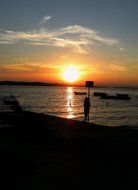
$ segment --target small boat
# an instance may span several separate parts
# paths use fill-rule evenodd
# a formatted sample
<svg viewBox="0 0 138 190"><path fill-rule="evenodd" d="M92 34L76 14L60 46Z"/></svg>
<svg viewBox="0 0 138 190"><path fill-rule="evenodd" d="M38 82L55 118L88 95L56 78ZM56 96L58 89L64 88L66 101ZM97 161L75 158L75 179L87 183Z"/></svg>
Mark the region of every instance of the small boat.
<svg viewBox="0 0 138 190"><path fill-rule="evenodd" d="M87 92L74 92L75 95L87 95Z"/></svg>
<svg viewBox="0 0 138 190"><path fill-rule="evenodd" d="M22 108L19 103L19 102L15 96L11 95L3 97L3 101L5 104L6 105L10 106L10 107L13 111L18 113L22 112Z"/></svg>
<svg viewBox="0 0 138 190"><path fill-rule="evenodd" d="M94 92L93 95L96 96L104 96L108 94L101 92L100 92Z"/></svg>
<svg viewBox="0 0 138 190"><path fill-rule="evenodd" d="M117 96L120 97L128 97L130 95L126 94L120 94L116 93Z"/></svg>
<svg viewBox="0 0 138 190"><path fill-rule="evenodd" d="M10 105L17 104L19 103L15 96L11 95L3 97L3 100L6 105Z"/></svg>
<svg viewBox="0 0 138 190"><path fill-rule="evenodd" d="M118 94L114 95L110 95L106 94L108 95L99 96L103 99L108 99L121 100L129 100L130 99L129 95L124 95L120 94L122 95Z"/></svg>

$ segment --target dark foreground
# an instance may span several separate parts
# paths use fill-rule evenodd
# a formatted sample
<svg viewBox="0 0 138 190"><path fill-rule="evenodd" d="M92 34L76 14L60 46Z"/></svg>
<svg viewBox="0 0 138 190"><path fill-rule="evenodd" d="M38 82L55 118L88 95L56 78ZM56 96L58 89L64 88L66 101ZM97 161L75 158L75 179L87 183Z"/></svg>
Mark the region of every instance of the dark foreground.
<svg viewBox="0 0 138 190"><path fill-rule="evenodd" d="M85 189L83 190L92 189L118 189L122 190L129 189L138 189L138 131L136 130L118 127L119 128L113 128L87 124L86 123L63 119L51 116L45 116L41 114L37 114L28 112L23 112L22 114L6 113L0 113L0 120L12 125L14 127L6 127L0 128L0 189L29 190L64 189Z"/></svg>

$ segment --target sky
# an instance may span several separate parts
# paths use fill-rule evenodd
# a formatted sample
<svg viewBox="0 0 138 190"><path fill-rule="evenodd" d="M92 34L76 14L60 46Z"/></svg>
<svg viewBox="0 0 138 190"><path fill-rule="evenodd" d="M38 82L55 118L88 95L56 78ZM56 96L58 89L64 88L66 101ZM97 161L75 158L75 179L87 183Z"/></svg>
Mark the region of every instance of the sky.
<svg viewBox="0 0 138 190"><path fill-rule="evenodd" d="M23 0L0 0L0 80L25 81L33 81L50 82L63 83L67 82L64 77L65 71L70 66L76 69L79 74L78 79L73 83L82 84L87 80L93 80L96 85L123 86L138 87L138 21L138 0Z"/></svg>

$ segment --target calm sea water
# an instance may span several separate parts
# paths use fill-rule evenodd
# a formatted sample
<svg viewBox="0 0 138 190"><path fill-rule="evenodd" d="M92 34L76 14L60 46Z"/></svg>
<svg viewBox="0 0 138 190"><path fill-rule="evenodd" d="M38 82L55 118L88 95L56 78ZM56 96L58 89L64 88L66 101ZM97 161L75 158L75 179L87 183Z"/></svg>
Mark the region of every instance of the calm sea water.
<svg viewBox="0 0 138 190"><path fill-rule="evenodd" d="M70 118L81 121L84 119L83 112L83 102L86 95L75 95L73 91L86 92L88 90L84 87L34 87L28 86L30 87L22 86L0 86L0 100L3 96L12 94L17 97L23 109L41 113L49 114L57 116L66 118ZM107 125L114 126L118 126L122 125L130 127L138 127L138 90L136 89L101 88L95 88L91 90L91 103L90 118L90 122L94 122L94 123ZM128 100L103 100L93 96L93 92L105 92L114 95L117 93L128 93L132 99ZM0 107L1 110L6 109L1 102ZM108 101L108 106L107 104Z"/></svg>

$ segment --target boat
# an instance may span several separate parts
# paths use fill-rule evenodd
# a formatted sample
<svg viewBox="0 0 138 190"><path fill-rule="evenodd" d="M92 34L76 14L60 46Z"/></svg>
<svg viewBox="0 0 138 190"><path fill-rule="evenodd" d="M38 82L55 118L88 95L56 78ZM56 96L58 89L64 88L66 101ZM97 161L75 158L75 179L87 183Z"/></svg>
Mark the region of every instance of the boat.
<svg viewBox="0 0 138 190"><path fill-rule="evenodd" d="M130 99L129 95L124 94L126 95L122 94L111 95L105 94L107 95L101 95L100 97L103 99L108 99L121 100L129 100Z"/></svg>
<svg viewBox="0 0 138 190"><path fill-rule="evenodd" d="M128 97L130 95L127 94L123 94L117 93L115 94L119 97Z"/></svg>
<svg viewBox="0 0 138 190"><path fill-rule="evenodd" d="M3 100L6 105L9 105L18 104L19 102L14 95L10 95L9 96L5 96L4 95Z"/></svg>
<svg viewBox="0 0 138 190"><path fill-rule="evenodd" d="M10 107L13 111L19 113L23 111L21 106L20 106L19 102L15 96L13 95L8 95L10 96L5 96L3 97L3 101L5 104L6 105Z"/></svg>
<svg viewBox="0 0 138 190"><path fill-rule="evenodd" d="M74 92L75 95L87 95L87 92Z"/></svg>
<svg viewBox="0 0 138 190"><path fill-rule="evenodd" d="M104 96L108 94L101 92L100 92L94 92L93 95L96 96Z"/></svg>

